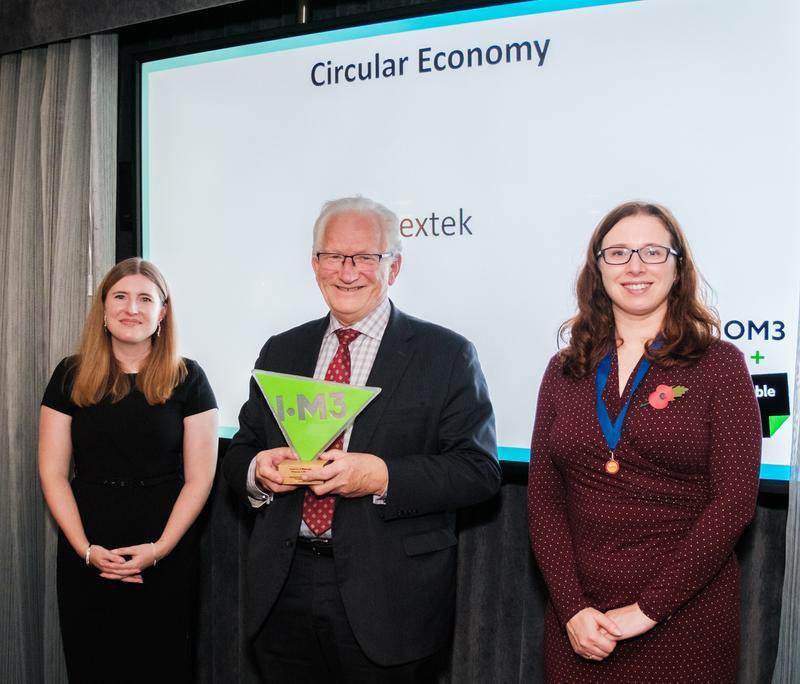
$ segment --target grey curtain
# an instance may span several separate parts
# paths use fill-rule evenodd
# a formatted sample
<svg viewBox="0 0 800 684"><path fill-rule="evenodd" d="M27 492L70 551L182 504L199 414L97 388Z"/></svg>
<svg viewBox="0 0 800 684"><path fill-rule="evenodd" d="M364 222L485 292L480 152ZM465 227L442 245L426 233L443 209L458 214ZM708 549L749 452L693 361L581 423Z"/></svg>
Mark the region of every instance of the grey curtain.
<svg viewBox="0 0 800 684"><path fill-rule="evenodd" d="M0 550L0 682L66 682L58 623L55 590L55 527L49 517L39 487L36 452L39 402L49 375L59 359L74 351L96 277L113 263L117 93L117 37L97 36L0 57Z"/></svg>
<svg viewBox="0 0 800 684"><path fill-rule="evenodd" d="M535 684L542 682L542 625L547 595L545 585L530 552L527 529L525 469L508 468L501 492L494 500L461 512L458 553L457 600L454 636L448 665L438 684L518 683ZM258 684L258 679L242 624L242 607L245 600L244 571L251 516L219 475L204 520L202 579L197 681L201 684ZM738 681L742 684L768 684L772 678L779 628L786 514L783 495L761 494L754 519L737 546L741 575L741 649Z"/></svg>
<svg viewBox="0 0 800 684"><path fill-rule="evenodd" d="M779 643L772 684L791 684L800 681L800 415L798 415L798 400L800 400L800 333L798 339L798 351L795 371L794 410L792 425L792 457L790 469L789 497L786 530L786 556Z"/></svg>

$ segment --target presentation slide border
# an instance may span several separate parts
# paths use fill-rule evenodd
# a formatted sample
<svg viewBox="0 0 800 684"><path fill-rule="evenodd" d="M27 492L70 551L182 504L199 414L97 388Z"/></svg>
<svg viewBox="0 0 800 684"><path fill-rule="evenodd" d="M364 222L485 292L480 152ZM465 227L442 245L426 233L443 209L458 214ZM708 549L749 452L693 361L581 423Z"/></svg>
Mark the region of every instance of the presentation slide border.
<svg viewBox="0 0 800 684"><path fill-rule="evenodd" d="M644 0L530 0L522 3L447 12L426 16L385 21L346 28L328 30L297 36L274 39L145 62L141 66L141 128L142 134L141 157L142 179L142 256L147 260L150 255L149 224L149 75L161 71L300 48L412 31L520 16L637 2ZM790 477L790 465L761 464L760 479L766 480L788 481ZM510 462L530 462L531 452L527 448L499 446L498 460ZM231 439L236 432L237 427L219 426L219 438Z"/></svg>
<svg viewBox="0 0 800 684"><path fill-rule="evenodd" d="M517 447L508 447L500 446L497 453L499 461L528 463L530 461L531 455L530 449ZM760 479L765 480L788 481L790 474L790 465L761 464L760 471ZM236 434L238 428L227 426L223 426L219 428L219 435L221 438L230 439Z"/></svg>

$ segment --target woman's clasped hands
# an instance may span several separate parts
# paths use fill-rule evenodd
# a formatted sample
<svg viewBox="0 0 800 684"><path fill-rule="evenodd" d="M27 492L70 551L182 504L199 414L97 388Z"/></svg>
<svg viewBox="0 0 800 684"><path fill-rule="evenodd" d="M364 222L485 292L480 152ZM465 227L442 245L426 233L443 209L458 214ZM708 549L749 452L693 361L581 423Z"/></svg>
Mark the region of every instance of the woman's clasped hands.
<svg viewBox="0 0 800 684"><path fill-rule="evenodd" d="M646 616L636 603L604 612L588 606L575 614L566 624L566 630L571 645L576 654L588 660L602 661L612 653L618 641L638 636L652 629L657 623Z"/></svg>
<svg viewBox="0 0 800 684"><path fill-rule="evenodd" d="M87 552L87 563L95 567L102 578L130 583L143 583L142 571L155 566L158 560L155 546L152 542L137 545L109 550L99 545L92 545Z"/></svg>

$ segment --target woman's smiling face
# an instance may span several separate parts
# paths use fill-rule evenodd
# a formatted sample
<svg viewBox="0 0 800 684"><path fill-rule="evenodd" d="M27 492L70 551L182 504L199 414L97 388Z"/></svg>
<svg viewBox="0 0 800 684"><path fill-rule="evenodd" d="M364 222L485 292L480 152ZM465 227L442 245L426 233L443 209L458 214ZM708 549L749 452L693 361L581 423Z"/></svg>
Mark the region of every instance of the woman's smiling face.
<svg viewBox="0 0 800 684"><path fill-rule="evenodd" d="M656 264L644 263L638 253L634 253L626 264L612 265L599 256L599 267L604 288L611 301L615 316L623 313L635 317L645 317L660 311L663 318L667 310L667 299L676 279L677 271L676 257L670 254L664 263ZM671 235L659 218L649 215L637 214L620 219L602 239L601 249L616 247L640 249L650 245L656 245L668 248L672 247Z"/></svg>

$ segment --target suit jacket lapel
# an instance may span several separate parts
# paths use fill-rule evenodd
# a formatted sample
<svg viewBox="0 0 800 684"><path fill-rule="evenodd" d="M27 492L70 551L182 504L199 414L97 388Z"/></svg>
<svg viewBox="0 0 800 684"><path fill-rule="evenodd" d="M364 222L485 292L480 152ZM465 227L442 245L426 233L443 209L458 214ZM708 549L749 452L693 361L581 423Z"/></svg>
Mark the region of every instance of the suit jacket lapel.
<svg viewBox="0 0 800 684"><path fill-rule="evenodd" d="M368 445L386 407L391 405L392 396L414 353L413 332L406 315L393 306L389 321L367 382L368 386L381 387L381 393L363 412L355 421L348 448L352 452L369 451Z"/></svg>

